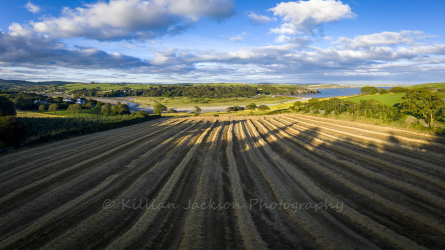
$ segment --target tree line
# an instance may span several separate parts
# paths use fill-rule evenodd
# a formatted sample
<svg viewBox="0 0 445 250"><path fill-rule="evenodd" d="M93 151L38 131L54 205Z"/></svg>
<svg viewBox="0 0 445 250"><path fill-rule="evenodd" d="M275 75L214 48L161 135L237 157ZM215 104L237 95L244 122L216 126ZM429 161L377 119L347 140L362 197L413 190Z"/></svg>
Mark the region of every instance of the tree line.
<svg viewBox="0 0 445 250"><path fill-rule="evenodd" d="M410 91L410 89L405 87L393 87L390 89L379 88L371 86L365 86L360 89L360 92L364 94L374 94L381 93L379 94L397 93L406 93Z"/></svg>
<svg viewBox="0 0 445 250"><path fill-rule="evenodd" d="M199 86L177 85L159 85L143 89L131 89L127 87L117 90L110 90L100 94L92 90L77 90L71 93L82 94L92 96L92 95L108 97L133 96L154 97L180 97L203 98L217 98L240 97L254 96L260 94L286 95L303 94L315 94L320 93L316 90L309 90L303 87L292 86L286 87L279 87L271 85L260 85L259 87L245 86L213 86L209 85Z"/></svg>

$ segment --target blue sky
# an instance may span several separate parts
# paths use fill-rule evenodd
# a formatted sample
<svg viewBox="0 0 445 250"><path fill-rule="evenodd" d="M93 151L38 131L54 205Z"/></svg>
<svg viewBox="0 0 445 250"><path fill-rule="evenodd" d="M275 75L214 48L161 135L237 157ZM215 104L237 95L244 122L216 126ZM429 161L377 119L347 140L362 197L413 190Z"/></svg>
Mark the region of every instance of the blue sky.
<svg viewBox="0 0 445 250"><path fill-rule="evenodd" d="M67 0L63 1L47 0L1 0L0 5L0 79L21 79L34 81L57 80L91 82L160 82L165 83L198 82L251 82L366 84L413 84L445 81L445 1L439 0L370 1L358 0L301 0L285 2L260 0L254 1L219 0Z"/></svg>

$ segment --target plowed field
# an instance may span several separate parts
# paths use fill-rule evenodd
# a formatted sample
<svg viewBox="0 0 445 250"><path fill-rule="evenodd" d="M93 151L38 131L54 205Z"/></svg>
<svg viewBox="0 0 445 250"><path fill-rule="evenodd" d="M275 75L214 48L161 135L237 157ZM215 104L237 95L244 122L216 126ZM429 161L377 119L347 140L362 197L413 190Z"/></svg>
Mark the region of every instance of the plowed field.
<svg viewBox="0 0 445 250"><path fill-rule="evenodd" d="M445 249L445 138L391 128L293 114L263 117L233 117L160 119L145 123L49 144L0 157L0 249L38 248L51 249L80 249L96 248L122 249L159 248L208 249L235 249L356 248L428 248Z"/></svg>

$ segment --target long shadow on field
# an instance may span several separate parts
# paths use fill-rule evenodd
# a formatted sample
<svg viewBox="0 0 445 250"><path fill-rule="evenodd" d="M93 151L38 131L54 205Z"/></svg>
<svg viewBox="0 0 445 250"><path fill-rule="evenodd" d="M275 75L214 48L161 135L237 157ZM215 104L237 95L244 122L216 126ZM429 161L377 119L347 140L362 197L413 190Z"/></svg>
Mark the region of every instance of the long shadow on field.
<svg viewBox="0 0 445 250"><path fill-rule="evenodd" d="M314 244L312 240L301 227L301 224L290 218L286 211L275 209L267 209L259 204L268 205L280 202L280 197L287 202L297 201L301 203L303 198L296 195L296 185L285 175L284 170L276 166L272 157L265 148L258 140L265 139L262 135L256 136L254 131L249 127L247 120L236 120L237 126L235 132L236 138L234 142L234 154L237 162L237 166L243 187L244 196L248 203L255 204L248 210L263 241L272 249L314 248ZM277 197L275 191L278 189L270 184L281 186L279 187L291 196L296 199L291 201L283 196ZM239 129L246 132L246 138L242 139ZM246 150L245 145L249 145L250 150Z"/></svg>
<svg viewBox="0 0 445 250"><path fill-rule="evenodd" d="M420 245L431 248L445 247L445 240L441 232L437 230L426 221L435 221L444 224L445 220L441 206L421 195L425 191L425 196L433 194L440 198L445 190L431 184L428 180L423 178L424 173L418 169L422 168L408 161L409 157L415 159L416 154L410 154L408 149L399 152L397 146L406 143L390 133L386 139L394 145L379 145L372 140L364 141L353 136L334 134L342 140L329 137L330 133L316 126L312 127L298 127L298 121L282 118L282 125L272 121L279 129L268 126L269 130L265 132L260 132L260 137L267 141L276 153L295 166L295 170L303 173L311 179L318 187L346 204L356 211L395 233ZM369 240L376 246L383 248L396 247L390 243L370 232L368 228L360 227L348 217L335 212L330 214L336 218L338 222L349 228L353 232ZM425 169L430 178L445 181L444 174L433 175L431 170ZM307 162L292 155L289 150L305 155ZM269 139L269 134L280 135L279 140L285 140L285 143ZM405 168L419 173L412 175L400 170ZM428 219L424 222L417 220L418 215ZM357 240L356 236L351 235L350 242ZM291 134L291 128L299 132ZM339 235L344 234L337 228ZM284 136L283 131L290 133ZM433 141L439 143L441 139ZM262 130L256 125L258 131ZM312 163L321 167L315 167ZM413 194L412 190L418 192Z"/></svg>

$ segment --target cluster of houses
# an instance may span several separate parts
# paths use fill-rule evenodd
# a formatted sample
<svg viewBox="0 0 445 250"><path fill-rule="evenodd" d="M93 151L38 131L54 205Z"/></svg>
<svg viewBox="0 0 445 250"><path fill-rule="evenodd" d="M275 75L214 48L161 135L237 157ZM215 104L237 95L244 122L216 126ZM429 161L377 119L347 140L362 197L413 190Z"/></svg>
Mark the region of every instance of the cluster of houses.
<svg viewBox="0 0 445 250"><path fill-rule="evenodd" d="M63 102L75 102L75 104L80 104L82 105L87 103L87 100L83 98L77 98L75 101L71 98L65 98L64 97ZM41 103L39 104L44 104L48 103L47 101L43 100L38 99L40 100L36 100L35 99L34 104Z"/></svg>
<svg viewBox="0 0 445 250"><path fill-rule="evenodd" d="M82 105L87 103L87 100L83 98L77 98L75 101L75 104L82 104ZM64 97L63 102L74 102L74 100L71 98L65 98Z"/></svg>

